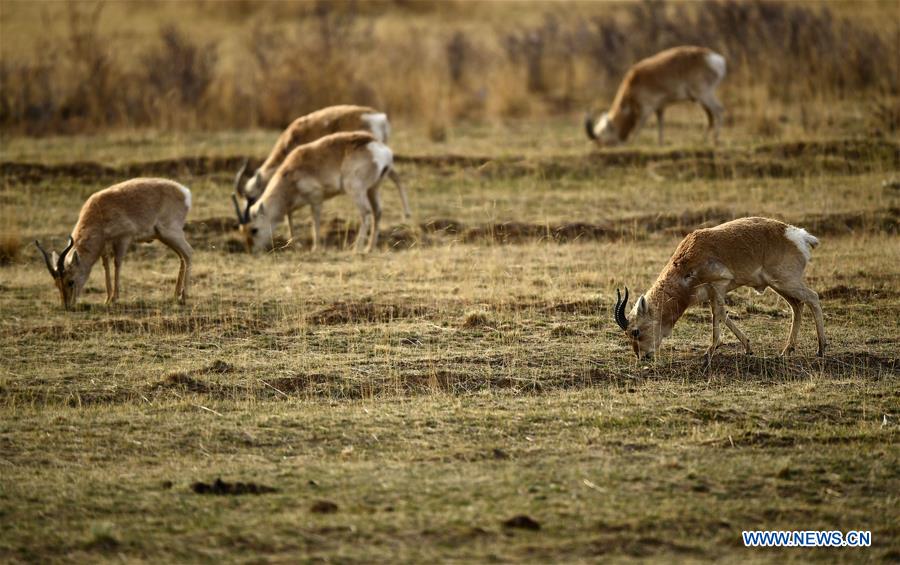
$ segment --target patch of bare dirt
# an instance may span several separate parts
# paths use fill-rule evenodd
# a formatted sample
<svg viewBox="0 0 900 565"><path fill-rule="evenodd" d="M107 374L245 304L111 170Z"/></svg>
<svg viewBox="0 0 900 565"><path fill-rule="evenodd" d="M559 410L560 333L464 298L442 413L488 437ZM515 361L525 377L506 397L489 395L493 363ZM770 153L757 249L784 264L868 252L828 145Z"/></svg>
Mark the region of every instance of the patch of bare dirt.
<svg viewBox="0 0 900 565"><path fill-rule="evenodd" d="M757 147L754 153L785 159L791 159L820 156L837 157L854 161L878 159L893 163L895 167L900 165L900 144L892 141L881 139L842 139L826 141L803 141L768 144Z"/></svg>
<svg viewBox="0 0 900 565"><path fill-rule="evenodd" d="M186 334L200 332L212 328L226 330L240 323L207 316L175 316L132 319L119 317L93 320L77 320L72 322L33 327L23 331L28 336L38 336L56 340L78 338L97 333L136 334L162 333L167 334ZM11 328L3 334L22 336L23 330ZM115 305L113 309L126 308L126 305Z"/></svg>
<svg viewBox="0 0 900 565"><path fill-rule="evenodd" d="M541 526L539 522L527 515L517 515L507 520L503 521L502 526L506 528L522 529L536 531L541 529Z"/></svg>
<svg viewBox="0 0 900 565"><path fill-rule="evenodd" d="M257 495L277 492L277 488L251 482L236 482L230 483L218 478L211 483L196 482L191 485L191 489L194 493L205 495L233 496L250 494Z"/></svg>
<svg viewBox="0 0 900 565"><path fill-rule="evenodd" d="M322 514L327 514L336 513L338 510L338 505L332 501L324 500L318 500L312 504L310 508L310 512Z"/></svg>
<svg viewBox="0 0 900 565"><path fill-rule="evenodd" d="M464 225L459 221L452 219L438 218L440 219L433 219L420 225L423 232L429 233L457 234L463 231Z"/></svg>
<svg viewBox="0 0 900 565"><path fill-rule="evenodd" d="M11 182L34 183L53 178L63 178L84 180L94 182L100 179L119 179L144 176L157 176L175 178L189 176L199 176L225 172L238 172L245 158L241 156L220 157L200 156L187 156L178 158L132 163L116 167L111 167L95 162L84 161L49 165L37 163L6 161L0 163L0 176ZM256 168L262 161L250 159L249 165L251 169Z"/></svg>
<svg viewBox="0 0 900 565"><path fill-rule="evenodd" d="M302 393L311 394L317 396L331 396L326 391L336 384L340 383L340 378L318 373L305 374L301 373L290 377L283 377L270 380L265 382L278 391L287 394Z"/></svg>
<svg viewBox="0 0 900 565"><path fill-rule="evenodd" d="M761 159L731 159L727 160L699 159L656 163L648 166L648 170L653 174L663 178L680 180L709 179L770 178L790 178L821 174L842 175L859 174L880 169L880 164L869 161L862 161L833 157L821 157L812 162L771 160Z"/></svg>
<svg viewBox="0 0 900 565"><path fill-rule="evenodd" d="M872 377L882 377L900 374L900 359L883 357L868 352L828 354L826 349L826 356L822 358L794 355L783 358L772 352L772 356L767 356L720 353L715 354L708 370L712 373L748 378L764 378L768 380L800 380L815 374L826 374L833 378L843 378L848 376L865 375ZM678 363L688 370L691 364L701 364L698 359L693 361L684 360ZM815 344L808 344L811 352Z"/></svg>
<svg viewBox="0 0 900 565"><path fill-rule="evenodd" d="M176 389L190 392L201 393L208 393L210 390L210 385L191 376L190 374L182 372L177 372L168 375L156 385L155 389Z"/></svg>
<svg viewBox="0 0 900 565"><path fill-rule="evenodd" d="M630 167L651 165L656 174L684 174L707 177L764 176L784 176L818 169L820 173L870 171L874 166L900 168L900 144L882 139L842 139L829 141L775 143L760 146L752 150L687 150L647 151L635 149L598 150L580 156L556 156L544 159L528 159L513 156L500 158L452 154L436 155L397 155L394 162L446 170L475 169L483 175L513 177L533 174L549 179L565 176L598 176L611 167ZM0 174L7 182L34 183L51 178L65 177L95 182L99 179L117 179L140 176L185 177L237 172L245 157L239 156L192 156L133 163L112 167L95 162L75 162L49 165L38 163L0 161ZM251 170L260 164L261 159L250 159ZM798 172L796 163L803 161L803 170Z"/></svg>
<svg viewBox="0 0 900 565"><path fill-rule="evenodd" d="M503 222L505 223L487 224L470 228L463 233L462 240L468 242L478 241L486 239L502 243L512 243L530 240L550 240L560 242L567 242L582 239L594 240L599 239L616 239L622 235L621 231L616 229L612 224L593 224L581 222L573 222L556 225L550 225L532 224L520 222Z"/></svg>
<svg viewBox="0 0 900 565"><path fill-rule="evenodd" d="M825 235L847 235L855 233L883 233L897 235L900 231L900 208L888 208L888 209L865 212L856 212L810 215L794 223L805 228L811 233L818 236Z"/></svg>
<svg viewBox="0 0 900 565"><path fill-rule="evenodd" d="M839 285L827 289L819 294L820 298L826 300L870 301L893 298L897 297L900 293L889 289L862 288L843 285Z"/></svg>
<svg viewBox="0 0 900 565"><path fill-rule="evenodd" d="M231 395L242 387L236 386L226 386L201 377L212 375L221 375L232 373L235 369L233 365L220 360L215 360L208 366L190 371L178 371L169 374L160 381L150 387L150 392L160 392L172 390L202 394L225 395Z"/></svg>
<svg viewBox="0 0 900 565"><path fill-rule="evenodd" d="M513 244L531 241L551 241L561 243L598 240L615 241L625 238L633 239L661 233L677 236L683 236L698 228L711 227L748 214L716 207L675 213L662 213L623 218L598 223L570 222L555 224L540 224L514 221L471 225L449 218L438 218L413 226L401 224L380 231L379 247L383 249L406 249L416 246L440 245L448 237L467 243L481 243L487 241L503 244ZM900 208L889 208L880 210L819 214L789 220L794 224L804 227L816 236L845 235L859 233L900 234ZM185 228L190 240L195 246L206 244L229 253L246 253L244 244L237 236L237 222L232 218L213 217L188 223ZM323 227L321 245L327 248L349 248L356 238L358 226L354 220L333 218ZM280 238L275 241L275 247L278 252L307 251L312 243L308 230L301 228L292 246Z"/></svg>
<svg viewBox="0 0 900 565"><path fill-rule="evenodd" d="M438 155L414 156L395 155L394 160L398 164L408 163L421 166L425 166L438 168L459 167L475 168L483 166L488 163L495 160L495 158L486 156L467 156L452 154Z"/></svg>

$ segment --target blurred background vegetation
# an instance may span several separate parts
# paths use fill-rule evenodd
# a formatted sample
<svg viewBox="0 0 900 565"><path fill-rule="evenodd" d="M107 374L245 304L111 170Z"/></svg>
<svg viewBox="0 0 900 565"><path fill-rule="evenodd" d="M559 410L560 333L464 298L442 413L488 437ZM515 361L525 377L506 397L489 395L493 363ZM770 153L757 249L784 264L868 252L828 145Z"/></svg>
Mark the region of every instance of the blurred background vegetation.
<svg viewBox="0 0 900 565"><path fill-rule="evenodd" d="M295 117L334 103L359 103L386 110L395 119L418 122L438 141L457 122L581 114L608 105L625 70L637 60L680 43L706 45L726 55L730 72L721 90L731 121L744 120L758 135L777 135L788 116L805 133L814 133L836 120L851 120L869 135L891 135L900 128L900 56L900 9L895 2L736 2L680 3L657 0L623 3L543 2L383 1L273 2L196 0L179 2L33 2L1 0L0 11L0 127L5 134L39 135L144 128L184 131L282 127Z"/></svg>

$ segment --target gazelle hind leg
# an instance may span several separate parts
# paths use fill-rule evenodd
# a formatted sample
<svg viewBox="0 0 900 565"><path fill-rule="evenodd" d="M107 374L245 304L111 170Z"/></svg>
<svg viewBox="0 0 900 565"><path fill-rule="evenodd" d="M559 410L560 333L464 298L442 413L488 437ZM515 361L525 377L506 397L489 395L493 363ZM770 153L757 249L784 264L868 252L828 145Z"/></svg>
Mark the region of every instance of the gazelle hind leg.
<svg viewBox="0 0 900 565"><path fill-rule="evenodd" d="M803 302L792 296L776 289L776 293L780 295L791 306L792 314L791 327L787 341L781 353L782 356L786 356L792 352L795 348L798 335L802 319Z"/></svg>
<svg viewBox="0 0 900 565"><path fill-rule="evenodd" d="M793 288L783 288L775 289L778 294L785 298L789 303L794 311L794 320L792 323L791 334L788 345L792 348L796 341L796 337L799 330L800 314L803 304L807 304L812 312L815 320L818 340L818 345L817 356L824 357L824 351L827 344L824 329L824 319L821 307L817 293L804 286L798 286ZM790 351L787 347L785 351Z"/></svg>
<svg viewBox="0 0 900 565"><path fill-rule="evenodd" d="M366 253L370 253L377 244L379 233L380 220L382 215L382 210L378 186L376 185L368 191L367 195L373 214L373 219L371 232L369 236L369 240L366 249Z"/></svg>
<svg viewBox="0 0 900 565"><path fill-rule="evenodd" d="M713 144L718 145L719 134L724 108L714 95L710 93L700 98L698 101L703 108L707 116L708 122L708 126L704 135L704 140L707 140L710 132L713 132Z"/></svg>
<svg viewBox="0 0 900 565"><path fill-rule="evenodd" d="M351 192L354 203L356 204L360 214L361 222L358 233L353 245L356 252L364 252L363 246L368 238L371 228L374 214L372 208L367 192L364 190L355 190Z"/></svg>
<svg viewBox="0 0 900 565"><path fill-rule="evenodd" d="M400 177L393 168L389 168L387 175L397 188L402 202L404 219L408 220L411 216L411 211L409 206L408 199L405 188L401 182Z"/></svg>
<svg viewBox="0 0 900 565"><path fill-rule="evenodd" d="M104 251L104 252L101 256L102 261L104 270L106 291L107 293L106 304L110 304L112 300L113 292L108 252Z"/></svg>
<svg viewBox="0 0 900 565"><path fill-rule="evenodd" d="M175 295L176 300L183 304L187 301L188 294L189 282L191 273L193 249L185 239L183 231L167 230L156 229L159 240L174 251L180 257L180 263L178 277L176 282Z"/></svg>
<svg viewBox="0 0 900 565"><path fill-rule="evenodd" d="M824 316L821 307L818 295L817 293L808 288L804 288L800 299L809 307L813 314L816 324L818 343L817 356L824 357L824 351L827 345L824 328Z"/></svg>

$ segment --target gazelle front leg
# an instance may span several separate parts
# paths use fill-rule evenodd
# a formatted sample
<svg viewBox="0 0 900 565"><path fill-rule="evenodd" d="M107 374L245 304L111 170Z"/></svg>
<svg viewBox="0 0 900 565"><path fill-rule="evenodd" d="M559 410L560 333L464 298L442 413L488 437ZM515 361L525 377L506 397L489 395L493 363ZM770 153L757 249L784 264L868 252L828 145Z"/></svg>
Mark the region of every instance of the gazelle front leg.
<svg viewBox="0 0 900 565"><path fill-rule="evenodd" d="M292 220L292 216L293 210L292 210L287 213L287 220L289 231L289 238L290 242L293 242L295 236L293 224Z"/></svg>
<svg viewBox="0 0 900 565"><path fill-rule="evenodd" d="M322 203L320 202L314 202L310 204L312 220L312 233L313 239L311 251L316 251L318 247L318 243L321 235L320 230L321 225Z"/></svg>
<svg viewBox="0 0 900 565"><path fill-rule="evenodd" d="M731 328L728 322L724 304L724 298L719 290L713 285L708 285L708 294L712 315L712 342L705 354L708 363L712 357L720 342L721 334L721 328L720 324L724 321Z"/></svg>
<svg viewBox="0 0 900 565"><path fill-rule="evenodd" d="M718 346L720 339L720 324L722 315L720 313L718 306L714 300L711 300L710 303L712 315L712 340L711 344L707 349L704 355L704 357L710 360L715 350Z"/></svg>
<svg viewBox="0 0 900 565"><path fill-rule="evenodd" d="M112 303L118 300L120 288L120 273L123 260L128 248L130 244L130 238L123 238L113 242L113 249L115 273L114 274L114 285L113 294L109 302Z"/></svg>
<svg viewBox="0 0 900 565"><path fill-rule="evenodd" d="M660 107L656 112L658 135L658 145L664 145L664 137L663 133L664 125L664 108Z"/></svg>

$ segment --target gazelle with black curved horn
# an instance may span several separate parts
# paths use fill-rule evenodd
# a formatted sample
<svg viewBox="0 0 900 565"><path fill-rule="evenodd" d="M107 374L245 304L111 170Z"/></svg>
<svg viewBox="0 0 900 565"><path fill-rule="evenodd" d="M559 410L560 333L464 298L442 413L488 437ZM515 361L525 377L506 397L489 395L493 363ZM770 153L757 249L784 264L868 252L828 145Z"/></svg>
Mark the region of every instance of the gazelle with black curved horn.
<svg viewBox="0 0 900 565"><path fill-rule="evenodd" d="M247 160L243 165L235 180L235 193L242 198L258 200L281 165L292 151L297 147L317 140L332 133L358 131L370 133L380 143L386 144L391 130L389 121L386 114L370 107L351 105L338 105L324 108L296 119L281 134L266 159L258 169L250 175L247 171ZM389 178L397 186L403 206L404 217L408 219L411 215L406 192L396 172L392 168L388 173ZM295 236L292 220L292 209L286 212L291 239Z"/></svg>
<svg viewBox="0 0 900 565"><path fill-rule="evenodd" d="M65 260L66 257L74 245L74 241L70 234L68 238L67 245L58 256L55 251L50 254L43 248L38 240L33 241L42 254L49 272L54 279L60 278L64 270Z"/></svg>
<svg viewBox="0 0 900 565"><path fill-rule="evenodd" d="M663 339L671 334L672 328L689 306L709 302L712 313L712 342L705 355L709 361L720 343L720 324L724 323L742 344L747 354L752 354L749 339L728 317L725 307L725 295L733 289L748 286L760 292L770 288L787 301L793 313L789 336L781 355L788 355L795 347L804 304L809 307L814 316L818 339L817 356L823 356L826 345L823 315L817 294L806 285L804 273L812 251L819 243L818 239L802 229L769 218L749 217L731 221L712 228L696 230L684 238L650 289L637 300L629 316L625 316L628 292L623 300L616 300L615 321L625 332L636 355L640 358L653 356Z"/></svg>
<svg viewBox="0 0 900 565"><path fill-rule="evenodd" d="M176 300L186 301L191 268L192 249L185 239L183 228L191 205L191 193L187 188L173 181L164 179L137 178L120 183L93 194L83 205L67 246L58 257L46 251L39 242L35 242L59 291L63 305L67 309L73 308L97 260L102 259L104 268L108 303L115 302L119 297L121 264L131 242L159 240L176 252L181 262L175 289ZM109 264L110 255L114 260L115 272L113 284Z"/></svg>
<svg viewBox="0 0 900 565"><path fill-rule="evenodd" d="M617 294L617 300L614 309L614 319L623 331L627 330L628 322L625 316L624 310L625 311L629 295L628 287L625 287L625 296L623 301L619 289L616 290Z"/></svg>
<svg viewBox="0 0 900 565"><path fill-rule="evenodd" d="M250 223L250 209L256 201L252 198L247 198L243 212L241 209L240 203L235 195L232 195L232 200L236 214L239 232L240 230L243 235L244 230L244 226ZM244 243L248 252L252 253L252 243L249 238L245 238Z"/></svg>

